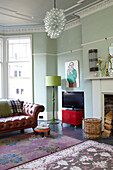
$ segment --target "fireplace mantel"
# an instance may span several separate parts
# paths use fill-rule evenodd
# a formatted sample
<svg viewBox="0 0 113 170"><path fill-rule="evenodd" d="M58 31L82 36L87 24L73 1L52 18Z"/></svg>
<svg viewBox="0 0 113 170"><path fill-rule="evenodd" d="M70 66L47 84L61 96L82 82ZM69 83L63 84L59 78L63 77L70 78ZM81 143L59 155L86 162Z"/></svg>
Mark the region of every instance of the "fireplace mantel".
<svg viewBox="0 0 113 170"><path fill-rule="evenodd" d="M87 77L89 78L85 78L85 80L107 80L110 79L108 80L113 79L113 77Z"/></svg>
<svg viewBox="0 0 113 170"><path fill-rule="evenodd" d="M86 80L89 81L87 80L91 81L92 85L92 104L93 118L102 118L102 123L104 126L104 94L113 94L113 77L92 77L84 79Z"/></svg>

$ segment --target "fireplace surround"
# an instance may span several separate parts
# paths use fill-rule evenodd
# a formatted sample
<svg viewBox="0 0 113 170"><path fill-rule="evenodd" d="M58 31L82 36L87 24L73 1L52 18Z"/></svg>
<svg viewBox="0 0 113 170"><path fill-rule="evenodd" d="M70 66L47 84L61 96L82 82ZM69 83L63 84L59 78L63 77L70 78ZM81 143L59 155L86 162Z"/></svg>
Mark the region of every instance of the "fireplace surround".
<svg viewBox="0 0 113 170"><path fill-rule="evenodd" d="M104 114L105 116L108 112L113 111L113 95L107 94L105 94L104 97Z"/></svg>
<svg viewBox="0 0 113 170"><path fill-rule="evenodd" d="M92 82L92 102L93 118L98 118L100 119L101 117L102 121L102 130L104 130L104 122L105 108L104 103L105 105L105 96L107 95L111 95L109 96L113 95L113 77L91 77L93 78L89 78L86 80L91 80Z"/></svg>

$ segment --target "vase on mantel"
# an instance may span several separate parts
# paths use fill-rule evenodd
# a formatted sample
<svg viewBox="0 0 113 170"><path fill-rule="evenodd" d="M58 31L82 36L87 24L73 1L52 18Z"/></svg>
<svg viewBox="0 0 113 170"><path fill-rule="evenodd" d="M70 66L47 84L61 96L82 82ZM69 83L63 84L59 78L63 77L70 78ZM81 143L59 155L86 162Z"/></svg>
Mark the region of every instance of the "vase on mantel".
<svg viewBox="0 0 113 170"><path fill-rule="evenodd" d="M102 77L102 70L99 70L98 72L98 76L101 77Z"/></svg>
<svg viewBox="0 0 113 170"><path fill-rule="evenodd" d="M109 76L112 77L113 77L113 70L111 68L110 71Z"/></svg>
<svg viewBox="0 0 113 170"><path fill-rule="evenodd" d="M105 70L103 70L102 75L104 77L106 77L106 73Z"/></svg>

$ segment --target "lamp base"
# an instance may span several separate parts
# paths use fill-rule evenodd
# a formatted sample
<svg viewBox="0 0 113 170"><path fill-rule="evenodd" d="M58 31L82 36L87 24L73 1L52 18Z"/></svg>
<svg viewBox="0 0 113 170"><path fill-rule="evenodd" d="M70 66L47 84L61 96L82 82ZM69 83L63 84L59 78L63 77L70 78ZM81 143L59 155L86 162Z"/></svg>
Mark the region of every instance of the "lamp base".
<svg viewBox="0 0 113 170"><path fill-rule="evenodd" d="M52 124L58 124L60 123L54 120L52 120L47 123Z"/></svg>

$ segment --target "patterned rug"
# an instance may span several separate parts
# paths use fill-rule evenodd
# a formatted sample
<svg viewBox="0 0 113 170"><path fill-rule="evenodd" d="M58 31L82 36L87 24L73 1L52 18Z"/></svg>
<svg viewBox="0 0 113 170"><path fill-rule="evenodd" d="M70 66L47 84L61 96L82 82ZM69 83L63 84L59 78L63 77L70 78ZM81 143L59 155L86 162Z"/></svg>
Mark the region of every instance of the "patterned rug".
<svg viewBox="0 0 113 170"><path fill-rule="evenodd" d="M50 135L45 134L45 137L42 137L33 132L34 133L28 133L6 138L0 140L0 170L8 169L19 165L42 157L56 152L74 145L79 143L83 141L81 141L77 139L71 138L67 136L64 136L51 132Z"/></svg>
<svg viewBox="0 0 113 170"><path fill-rule="evenodd" d="M33 170L74 170L112 170L113 168L113 146L107 145L108 144L103 144L89 140L89 141L84 142L69 148L62 151L57 152L52 154L28 163L15 168L13 169L18 170L22 169Z"/></svg>

